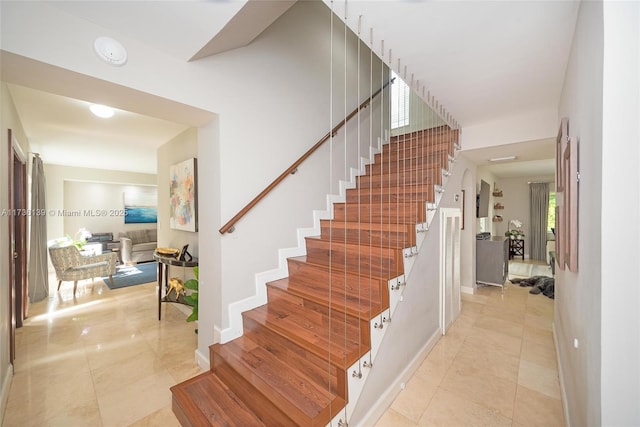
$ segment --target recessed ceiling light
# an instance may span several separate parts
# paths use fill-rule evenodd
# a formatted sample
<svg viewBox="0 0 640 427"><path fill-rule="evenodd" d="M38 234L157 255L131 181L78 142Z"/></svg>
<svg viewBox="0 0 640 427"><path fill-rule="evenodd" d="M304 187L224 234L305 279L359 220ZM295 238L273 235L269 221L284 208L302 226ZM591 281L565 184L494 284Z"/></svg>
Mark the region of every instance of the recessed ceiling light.
<svg viewBox="0 0 640 427"><path fill-rule="evenodd" d="M101 118L109 118L113 116L114 114L114 110L110 107L98 104L92 104L89 108L92 113L97 116Z"/></svg>
<svg viewBox="0 0 640 427"><path fill-rule="evenodd" d="M507 156L503 157L498 157L489 159L490 162L496 162L513 160L517 159L517 156Z"/></svg>
<svg viewBox="0 0 640 427"><path fill-rule="evenodd" d="M111 65L118 66L124 65L127 60L127 52L123 45L114 39L107 37L98 37L94 43L94 49L99 58Z"/></svg>

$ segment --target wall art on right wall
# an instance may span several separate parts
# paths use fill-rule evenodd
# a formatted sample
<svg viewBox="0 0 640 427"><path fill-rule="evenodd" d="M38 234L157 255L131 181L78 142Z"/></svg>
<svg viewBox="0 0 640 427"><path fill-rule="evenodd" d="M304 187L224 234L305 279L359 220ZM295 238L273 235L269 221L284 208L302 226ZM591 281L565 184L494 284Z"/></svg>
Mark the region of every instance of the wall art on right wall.
<svg viewBox="0 0 640 427"><path fill-rule="evenodd" d="M564 270L565 266L572 272L578 272L578 217L579 173L578 157L579 153L579 145L577 137L568 137L569 130L568 119L562 118L556 142L556 222L555 226L556 244L556 260L559 268Z"/></svg>
<svg viewBox="0 0 640 427"><path fill-rule="evenodd" d="M169 169L170 177L169 199L170 201L170 228L180 230L194 232L198 232L197 217L197 158L192 158L171 166Z"/></svg>

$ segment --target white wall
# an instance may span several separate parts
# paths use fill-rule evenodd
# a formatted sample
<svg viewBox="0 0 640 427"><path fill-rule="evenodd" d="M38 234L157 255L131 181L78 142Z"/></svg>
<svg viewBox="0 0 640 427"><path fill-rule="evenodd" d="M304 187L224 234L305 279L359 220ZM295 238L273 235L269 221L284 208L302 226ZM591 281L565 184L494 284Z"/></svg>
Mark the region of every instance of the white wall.
<svg viewBox="0 0 640 427"><path fill-rule="evenodd" d="M8 315L10 302L8 297L10 293L9 262L10 255L9 238L9 216L0 214L0 424L3 417L8 395L13 369L9 361L10 357L10 320ZM8 187L9 177L8 173L9 149L8 129L12 129L12 133L25 154L30 151L29 143L10 95L4 82L0 83L0 183L0 211L8 208L9 202Z"/></svg>
<svg viewBox="0 0 640 427"><path fill-rule="evenodd" d="M209 345L219 340L219 336L214 336L214 330L222 324L222 307L214 302L222 300L222 283L221 279L222 267L219 262L214 261L219 257L203 256L203 254L219 254L221 250L221 243L222 237L218 232L218 227L221 223L219 199L220 191L220 168L208 167L199 167L198 172L198 179L201 186L207 186L206 197L204 191L200 193L198 205L200 215L199 230L198 236L206 236L199 241L200 268L199 281L199 295L200 307L206 307L199 310L198 331L198 347L196 355L199 364L202 369L208 369ZM200 159L219 159L220 153L220 143L219 122L217 117L207 125L199 128L197 136L198 144L198 154Z"/></svg>
<svg viewBox="0 0 640 427"><path fill-rule="evenodd" d="M555 328L560 365L560 372L570 425L640 425L640 376L640 294L636 283L628 278L637 276L639 249L638 228L640 178L638 174L639 149L637 144L640 134L637 119L640 115L639 48L640 9L637 2L582 2L560 104L560 117L569 116L569 134L578 138L580 146L579 241L579 273L556 269L556 317ZM627 236L619 232L622 226ZM576 338L579 346L573 345Z"/></svg>
<svg viewBox="0 0 640 427"><path fill-rule="evenodd" d="M115 241L121 232L139 229L157 229L157 223L139 224L125 224L124 205L123 194L131 192L156 191L156 185L151 185L115 184L111 183L65 180L63 186L64 195L63 210L57 210L55 216L62 216L64 224L64 235L68 235L73 238L80 228L85 228L93 233L99 233L112 232Z"/></svg>
<svg viewBox="0 0 640 427"><path fill-rule="evenodd" d="M145 186L157 184L155 174L146 174L99 169L82 168L48 164L47 159L43 158L46 183L46 204L48 213L47 218L47 240L63 237L68 234L73 237L80 227L80 223L92 224L87 229L96 232L106 232L113 231L115 237L117 233L126 229L155 228L157 224L129 224L125 225L122 217L114 216L103 219L84 214L84 210L97 209L97 205L101 205L108 209L119 209L122 198L122 193L127 185L134 185ZM65 195L65 188L68 184L68 190L75 191L99 191L109 198L108 205L97 199L92 199L95 195L90 193ZM81 209L81 216L70 222L65 210ZM65 201L71 202L72 206L66 206Z"/></svg>
<svg viewBox="0 0 640 427"><path fill-rule="evenodd" d="M603 86L603 4L599 2L581 2L559 109L559 117L569 117L569 135L579 139L580 149L579 161L581 176L579 195L579 273L556 269L555 318L554 326L560 365L560 377L564 392L563 397L569 424L573 426L593 426L602 425L601 387L602 383L602 310L601 305L605 279L602 268L602 255L607 249L619 254L619 248L603 248L602 210L604 169L603 162L602 94ZM619 288L620 283L607 283L606 287L615 286L616 292L625 295ZM611 149L618 153L613 141L607 141ZM617 394L617 398L627 401L628 396ZM578 348L574 348L574 339L578 339ZM619 224L617 215L610 219Z"/></svg>
<svg viewBox="0 0 640 427"><path fill-rule="evenodd" d="M485 122L471 124L464 127L462 145L465 150L536 140L555 137L557 133L557 110L552 108L532 111L517 111L512 115Z"/></svg>
<svg viewBox="0 0 640 427"><path fill-rule="evenodd" d="M640 173L638 168L640 155L640 53L640 2L603 2L604 40L602 146L602 213L601 360L601 425L640 425L640 320L640 292L637 281L628 278L638 276L640 269L638 261L640 253L640 197ZM581 255L580 268L587 262ZM628 237L620 232L621 227L628 233Z"/></svg>

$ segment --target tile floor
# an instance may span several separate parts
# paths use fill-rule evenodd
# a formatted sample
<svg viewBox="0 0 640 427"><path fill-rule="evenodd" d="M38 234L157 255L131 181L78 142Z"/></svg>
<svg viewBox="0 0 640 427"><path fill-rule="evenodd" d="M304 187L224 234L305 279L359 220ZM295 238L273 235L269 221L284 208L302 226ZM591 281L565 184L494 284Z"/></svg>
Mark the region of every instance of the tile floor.
<svg viewBox="0 0 640 427"><path fill-rule="evenodd" d="M82 426L179 426L172 412L169 387L200 372L194 361L194 351L197 345L194 325L184 322L185 314L170 304L163 304L163 321L157 321L156 283L110 291L101 280L80 284L75 299L72 295L72 283L64 283L60 293L55 291L56 281L52 280L49 300L30 305L30 319L17 332L15 373L2 427L45 426L67 427ZM426 426L562 426L563 417L551 325L553 317L553 301L541 295L530 295L527 288L508 285L503 296L497 287L481 288L476 295L463 295L462 314L441 339L402 392L377 423L377 427Z"/></svg>
<svg viewBox="0 0 640 427"><path fill-rule="evenodd" d="M2 426L108 427L125 426L180 426L171 410L171 396L169 387L201 372L194 361L194 353L197 343L194 324L185 322L186 315L171 304L163 304L163 320L157 321L156 283L152 283L110 291L101 280L80 282L75 300L72 294L73 283L64 281L60 293L55 291L56 282L54 278L50 283L52 291L48 300L32 304L25 326L17 330L15 372Z"/></svg>
<svg viewBox="0 0 640 427"><path fill-rule="evenodd" d="M530 288L517 286L507 282L504 293L497 287L481 287L475 295L463 294L462 313L437 344L399 395L378 422L375 427L434 426L541 426L548 427L564 425L555 349L552 333L554 301L542 295L529 294ZM509 269L525 277L536 275L551 275L548 267L529 264L518 264Z"/></svg>

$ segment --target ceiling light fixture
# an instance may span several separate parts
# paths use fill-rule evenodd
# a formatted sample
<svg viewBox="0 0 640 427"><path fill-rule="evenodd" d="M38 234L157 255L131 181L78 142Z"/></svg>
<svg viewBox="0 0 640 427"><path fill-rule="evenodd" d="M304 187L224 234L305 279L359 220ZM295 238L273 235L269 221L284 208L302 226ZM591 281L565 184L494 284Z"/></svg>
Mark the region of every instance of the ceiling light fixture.
<svg viewBox="0 0 640 427"><path fill-rule="evenodd" d="M123 45L114 39L105 36L96 38L94 45L94 49L99 58L111 65L117 66L121 66L125 64L127 60L127 52Z"/></svg>
<svg viewBox="0 0 640 427"><path fill-rule="evenodd" d="M89 108L92 113L98 117L103 118L109 118L113 116L114 112L113 108L104 105L96 104L92 104Z"/></svg>
<svg viewBox="0 0 640 427"><path fill-rule="evenodd" d="M517 156L507 156L503 157L498 157L489 159L490 162L496 162L513 160L517 159Z"/></svg>

